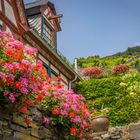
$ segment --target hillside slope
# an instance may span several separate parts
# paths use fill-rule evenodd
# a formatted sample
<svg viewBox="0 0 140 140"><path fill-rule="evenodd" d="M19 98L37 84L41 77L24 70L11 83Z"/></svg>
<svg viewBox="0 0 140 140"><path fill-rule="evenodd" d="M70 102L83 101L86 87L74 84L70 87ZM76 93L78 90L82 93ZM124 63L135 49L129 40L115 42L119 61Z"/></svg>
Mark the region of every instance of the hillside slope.
<svg viewBox="0 0 140 140"><path fill-rule="evenodd" d="M113 66L126 63L133 67L140 67L140 46L134 46L136 47L128 48L126 51L117 53L116 54L104 57L96 56L90 56L86 58L78 58L78 66L82 67L83 68L85 67L98 66L106 68L109 68Z"/></svg>

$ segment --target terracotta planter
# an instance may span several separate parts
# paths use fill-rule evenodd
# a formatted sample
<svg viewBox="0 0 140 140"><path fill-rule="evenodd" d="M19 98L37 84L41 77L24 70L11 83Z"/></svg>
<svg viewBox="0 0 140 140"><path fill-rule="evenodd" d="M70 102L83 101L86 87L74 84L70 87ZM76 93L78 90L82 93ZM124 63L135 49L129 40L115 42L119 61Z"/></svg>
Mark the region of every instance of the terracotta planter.
<svg viewBox="0 0 140 140"><path fill-rule="evenodd" d="M96 132L108 131L109 125L109 118L106 116L97 116L99 117L94 117L92 120L93 131Z"/></svg>

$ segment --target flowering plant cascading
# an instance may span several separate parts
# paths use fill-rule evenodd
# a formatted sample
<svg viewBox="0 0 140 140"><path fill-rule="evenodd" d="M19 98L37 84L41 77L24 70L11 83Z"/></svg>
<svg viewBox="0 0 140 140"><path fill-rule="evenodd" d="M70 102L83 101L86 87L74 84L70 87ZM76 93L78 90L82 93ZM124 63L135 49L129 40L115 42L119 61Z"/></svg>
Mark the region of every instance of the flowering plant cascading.
<svg viewBox="0 0 140 140"><path fill-rule="evenodd" d="M37 60L36 57L37 50L34 48L25 46L20 42L14 39L12 35L8 33L1 32L0 35L0 101L5 101L0 104L2 106L6 103L14 105L14 109L12 110L26 116L26 124L30 124L32 120L27 116L33 107L42 111L43 115L41 119L43 123L56 126L60 124L64 127L69 136L83 138L84 134L88 132L90 127L90 112L83 96L78 94L75 94L72 90L68 91L64 90L62 85L56 80L56 81L51 80L48 76L45 69L42 64L42 62Z"/></svg>
<svg viewBox="0 0 140 140"><path fill-rule="evenodd" d="M118 74L125 73L129 71L129 66L126 64L119 64L121 65L117 65L112 68L112 73L114 74Z"/></svg>
<svg viewBox="0 0 140 140"><path fill-rule="evenodd" d="M101 75L102 71L102 69L101 68L96 66L97 67L92 67L84 68L82 72L84 76L95 77L99 77Z"/></svg>

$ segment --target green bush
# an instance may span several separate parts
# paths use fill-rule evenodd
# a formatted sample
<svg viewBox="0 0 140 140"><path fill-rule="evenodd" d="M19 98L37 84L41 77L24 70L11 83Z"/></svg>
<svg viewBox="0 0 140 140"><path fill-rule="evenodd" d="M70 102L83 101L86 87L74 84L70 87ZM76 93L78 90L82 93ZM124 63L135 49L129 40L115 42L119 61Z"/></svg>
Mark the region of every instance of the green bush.
<svg viewBox="0 0 140 140"><path fill-rule="evenodd" d="M92 108L94 107L95 110L99 111L104 108L109 108L109 112L107 114L111 121L112 126L117 126L124 125L128 124L132 122L137 122L140 118L140 95L139 91L137 94L131 94L129 93L133 91L129 91L129 86L131 86L129 81L136 83L138 83L134 81L139 81L140 83L140 75L137 73L135 77L133 76L129 78L125 78L130 75L129 74L113 77L97 79L91 79L77 83L77 89L76 89L78 93L82 93L86 98L88 101L89 106ZM126 86L120 86L121 81L126 83Z"/></svg>

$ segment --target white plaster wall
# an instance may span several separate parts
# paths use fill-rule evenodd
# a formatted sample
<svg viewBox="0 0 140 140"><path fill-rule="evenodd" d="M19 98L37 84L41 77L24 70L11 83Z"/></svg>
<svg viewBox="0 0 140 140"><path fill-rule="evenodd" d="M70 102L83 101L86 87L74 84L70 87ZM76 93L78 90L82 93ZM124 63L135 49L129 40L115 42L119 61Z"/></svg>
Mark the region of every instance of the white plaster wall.
<svg viewBox="0 0 140 140"><path fill-rule="evenodd" d="M11 21L17 26L16 20L13 9L9 3L5 0L4 0L5 10L6 15L9 19Z"/></svg>
<svg viewBox="0 0 140 140"><path fill-rule="evenodd" d="M11 31L8 27L7 25L6 28L6 32L10 32L11 34Z"/></svg>
<svg viewBox="0 0 140 140"><path fill-rule="evenodd" d="M3 23L0 19L0 25L4 24Z"/></svg>
<svg viewBox="0 0 140 140"><path fill-rule="evenodd" d="M59 71L55 66L51 65L50 68L56 72L58 75L59 73Z"/></svg>
<svg viewBox="0 0 140 140"><path fill-rule="evenodd" d="M0 1L0 11L2 11L1 0Z"/></svg>
<svg viewBox="0 0 140 140"><path fill-rule="evenodd" d="M68 84L68 80L67 80L66 76L64 76L61 72L60 76L63 80L64 81Z"/></svg>
<svg viewBox="0 0 140 140"><path fill-rule="evenodd" d="M42 60L45 64L49 65L49 61L44 58L40 53L39 55L39 59Z"/></svg>

